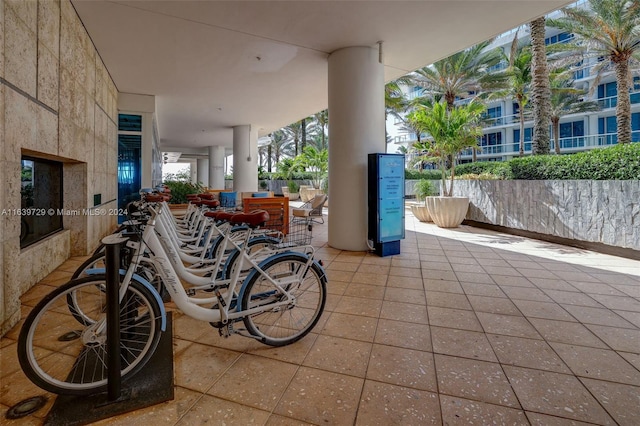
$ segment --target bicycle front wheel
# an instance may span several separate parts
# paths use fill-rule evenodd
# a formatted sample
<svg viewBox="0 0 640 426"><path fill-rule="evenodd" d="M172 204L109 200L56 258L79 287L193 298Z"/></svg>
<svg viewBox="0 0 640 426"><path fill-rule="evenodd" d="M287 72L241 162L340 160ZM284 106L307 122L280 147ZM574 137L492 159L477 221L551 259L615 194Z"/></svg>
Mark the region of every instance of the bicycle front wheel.
<svg viewBox="0 0 640 426"><path fill-rule="evenodd" d="M258 273L254 274L246 285L241 303L242 311L261 307L264 311L242 318L247 329L251 334L260 338L263 343L273 346L282 346L296 342L310 332L317 323L323 311L326 300L326 277L322 268L315 262L308 266L306 254L290 252L267 261L262 268L266 275L277 281L293 298L291 302L285 305L277 303L287 300L287 296L270 282L265 275Z"/></svg>
<svg viewBox="0 0 640 426"><path fill-rule="evenodd" d="M107 385L106 308L105 275L97 275L91 277L76 279L58 288L45 297L29 314L20 332L18 343L18 358L23 371L32 382L43 389L58 394L79 395L104 391ZM161 310L153 294L143 285L136 281L132 281L120 303L120 333L121 377L125 378L136 373L143 367L156 349L161 333ZM80 310L85 321L79 322L76 308ZM74 304L67 303L72 296Z"/></svg>

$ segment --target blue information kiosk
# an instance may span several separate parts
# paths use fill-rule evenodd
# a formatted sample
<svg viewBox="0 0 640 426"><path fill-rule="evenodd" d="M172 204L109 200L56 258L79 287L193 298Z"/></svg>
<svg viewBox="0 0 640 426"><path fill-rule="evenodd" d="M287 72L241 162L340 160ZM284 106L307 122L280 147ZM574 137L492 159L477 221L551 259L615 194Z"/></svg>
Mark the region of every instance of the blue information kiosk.
<svg viewBox="0 0 640 426"><path fill-rule="evenodd" d="M403 154L387 154L376 153L368 155L368 238L373 241L375 253L382 257L390 255L400 254L400 240L405 238L404 186L404 170L405 158Z"/></svg>

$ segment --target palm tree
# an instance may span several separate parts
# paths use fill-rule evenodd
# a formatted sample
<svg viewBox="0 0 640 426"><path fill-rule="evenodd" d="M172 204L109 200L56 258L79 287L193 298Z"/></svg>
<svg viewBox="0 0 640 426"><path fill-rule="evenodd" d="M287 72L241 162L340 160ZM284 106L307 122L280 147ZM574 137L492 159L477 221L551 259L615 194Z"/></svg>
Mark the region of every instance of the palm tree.
<svg viewBox="0 0 640 426"><path fill-rule="evenodd" d="M319 132L321 136L321 149L326 149L327 147L326 138L326 134L325 130L327 127L329 118L328 113L328 109L319 112L314 115L315 120L316 124L321 128Z"/></svg>
<svg viewBox="0 0 640 426"><path fill-rule="evenodd" d="M491 94L491 98L503 98L510 97L516 100L518 107L518 112L520 125L519 144L519 156L524 156L524 137L525 107L528 105L530 84L532 79L531 68L532 55L530 47L518 43L518 34L517 30L515 36L512 42L510 52L508 58L503 52L503 57L508 60L509 66L502 74L507 81L507 89L500 90L496 91Z"/></svg>
<svg viewBox="0 0 640 426"><path fill-rule="evenodd" d="M549 114L553 133L555 149L555 154L560 154L560 142L559 140L560 120L562 116L572 114L600 110L599 103L592 101L584 101L583 98L586 94L586 90L582 90L578 89L573 86L573 81L569 76L569 72L565 70L552 73L550 79L550 85L551 93Z"/></svg>
<svg viewBox="0 0 640 426"><path fill-rule="evenodd" d="M547 62L545 43L545 17L540 17L530 22L530 26L532 57L532 63L531 65L532 73L531 96L533 108L533 114L534 126L533 124L532 153L535 155L549 153L550 140L549 129L549 116L551 92L549 82L549 72Z"/></svg>
<svg viewBox="0 0 640 426"><path fill-rule="evenodd" d="M640 51L640 0L589 0L589 8L567 8L563 9L564 16L557 19L549 20L548 25L573 33L581 38L582 46L575 44L586 57L604 58L593 69L599 77L606 69L613 67L616 77L618 98L616 108L616 118L619 143L629 143L631 139L631 114L630 109L629 82L631 78L631 66L638 63L638 55Z"/></svg>
<svg viewBox="0 0 640 426"><path fill-rule="evenodd" d="M424 88L427 95L433 98L437 96L444 98L448 108L452 109L456 100L461 98L474 97L481 91L491 90L501 84L502 78L501 73L490 73L490 68L500 63L502 58L500 49L487 49L493 40L487 40L468 49L461 51L414 72L413 76L414 82Z"/></svg>
<svg viewBox="0 0 640 426"><path fill-rule="evenodd" d="M281 129L271 133L271 143L269 146L271 149L271 155L273 159L273 164L278 164L282 156L287 154L287 146L289 142L283 129Z"/></svg>

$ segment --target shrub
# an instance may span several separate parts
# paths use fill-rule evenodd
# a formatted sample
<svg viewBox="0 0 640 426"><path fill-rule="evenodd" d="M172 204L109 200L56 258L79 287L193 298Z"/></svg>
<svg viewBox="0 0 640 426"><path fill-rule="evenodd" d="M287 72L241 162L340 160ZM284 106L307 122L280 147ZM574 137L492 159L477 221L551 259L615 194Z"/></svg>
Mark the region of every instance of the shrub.
<svg viewBox="0 0 640 426"><path fill-rule="evenodd" d="M513 174L509 162L493 162L483 161L481 162L466 163L456 167L456 174L461 175L466 175L470 174L475 175L490 174L495 176L499 179L513 179Z"/></svg>
<svg viewBox="0 0 640 426"><path fill-rule="evenodd" d="M432 170L428 169L420 171L420 170L409 169L405 169L405 179L410 180L424 180L422 179L431 180L437 180L441 179L441 172L438 170Z"/></svg>
<svg viewBox="0 0 640 426"><path fill-rule="evenodd" d="M199 184L195 184L188 181L178 180L167 180L163 182L171 191L171 200L168 202L171 204L180 204L187 203L186 195L199 193L203 190L203 186Z"/></svg>
<svg viewBox="0 0 640 426"><path fill-rule="evenodd" d="M299 185L297 182L293 181L289 181L287 184L288 188L290 193L298 193L299 191Z"/></svg>
<svg viewBox="0 0 640 426"><path fill-rule="evenodd" d="M434 191L433 185L431 181L425 179L421 179L416 183L414 187L414 191L418 200L424 201L425 197L433 195Z"/></svg>
<svg viewBox="0 0 640 426"><path fill-rule="evenodd" d="M473 173L469 173L462 175L455 176L455 179L468 180L499 180L503 179L499 176L491 173L484 172L486 173L475 174Z"/></svg>

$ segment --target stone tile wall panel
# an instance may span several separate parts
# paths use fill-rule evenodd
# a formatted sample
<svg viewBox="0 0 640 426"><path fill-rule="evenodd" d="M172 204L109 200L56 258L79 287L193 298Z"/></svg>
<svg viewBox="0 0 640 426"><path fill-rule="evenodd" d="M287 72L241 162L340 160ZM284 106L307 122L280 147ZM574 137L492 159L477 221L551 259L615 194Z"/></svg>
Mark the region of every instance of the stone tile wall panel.
<svg viewBox="0 0 640 426"><path fill-rule="evenodd" d="M27 25L16 12L22 12L22 18L28 19L29 8L18 8L5 7L5 17L4 21L5 31L5 41L4 45L5 53L5 79L31 96L36 97L36 79L37 45L35 27L30 29ZM31 3L35 4L35 2L23 2L26 3ZM36 13L37 9L32 9ZM8 2L5 6L9 6Z"/></svg>
<svg viewBox="0 0 640 426"><path fill-rule="evenodd" d="M38 100L56 111L58 108L59 74L58 59L51 50L44 46L40 45L38 52L38 63L37 86Z"/></svg>
<svg viewBox="0 0 640 426"><path fill-rule="evenodd" d="M582 241L602 243L613 246L640 250L640 181L600 181L578 180L544 181L461 181L456 181L455 194L469 196L471 204L466 219L481 222Z"/></svg>

